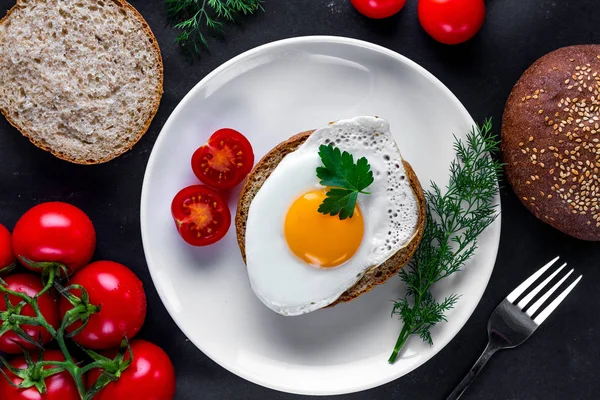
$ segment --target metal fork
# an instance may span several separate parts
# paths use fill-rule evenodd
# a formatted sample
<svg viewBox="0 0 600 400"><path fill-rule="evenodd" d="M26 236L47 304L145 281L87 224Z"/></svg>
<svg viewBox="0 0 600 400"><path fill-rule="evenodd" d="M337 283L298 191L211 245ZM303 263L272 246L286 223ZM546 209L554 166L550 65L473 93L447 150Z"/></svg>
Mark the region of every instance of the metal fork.
<svg viewBox="0 0 600 400"><path fill-rule="evenodd" d="M483 353L466 376L446 400L458 400L493 355L499 350L516 347L526 341L577 285L581 279L582 274L574 281L544 309L533 318L540 308L550 297L567 279L574 272L573 268L566 274L549 290L544 294L529 308L525 309L537 294L562 271L567 264L565 263L524 297L515 305L514 302L560 258L556 258L537 271L514 290L501 302L492 314L488 322L488 344Z"/></svg>

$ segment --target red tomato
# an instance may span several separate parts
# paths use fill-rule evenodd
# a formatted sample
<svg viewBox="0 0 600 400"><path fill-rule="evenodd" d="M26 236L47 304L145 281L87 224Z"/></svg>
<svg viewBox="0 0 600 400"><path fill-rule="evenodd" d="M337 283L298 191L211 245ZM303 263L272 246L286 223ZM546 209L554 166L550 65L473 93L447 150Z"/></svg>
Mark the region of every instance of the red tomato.
<svg viewBox="0 0 600 400"><path fill-rule="evenodd" d="M65 371L45 379L47 392L43 395L34 387L23 389L18 389L10 385L4 377L0 380L0 399L5 400L79 400L80 398L74 381L67 371ZM44 354L43 361L65 361L61 352L56 350L47 350ZM27 368L27 364L25 358L21 356L11 361L10 365L16 368L21 369ZM5 368L4 371L15 385L18 385L23 381ZM32 355L33 361L38 361L39 357ZM44 369L51 368L49 366Z"/></svg>
<svg viewBox="0 0 600 400"><path fill-rule="evenodd" d="M175 373L173 365L167 354L161 348L147 341L138 339L130 343L133 354L133 362L121 375L117 381L109 384L95 396L94 400L141 399L148 400L172 400L175 393ZM101 374L100 370L96 369L89 372L87 377L88 387L91 387ZM116 355L116 351L109 351L106 355L111 358ZM129 359L130 354L126 353L125 360Z"/></svg>
<svg viewBox="0 0 600 400"><path fill-rule="evenodd" d="M195 246L204 246L212 244L220 240L226 235L231 223L231 215L227 203L219 193L207 186L201 185L193 185L185 188L178 193L173 200L171 207L171 211L179 233L186 242Z"/></svg>
<svg viewBox="0 0 600 400"><path fill-rule="evenodd" d="M118 347L125 335L129 339L133 338L140 330L144 322L146 314L146 297L142 283L133 272L123 265L115 262L105 261L98 261L87 266L76 273L70 280L68 284L79 284L86 289L91 304L100 306L100 311L90 316L88 323L82 331L73 337L74 341L87 348L97 350ZM73 307L65 297L61 297L59 304L61 318ZM67 327L67 332L72 332L82 325L79 321ZM77 296L81 296L81 290L73 289L71 293Z"/></svg>
<svg viewBox="0 0 600 400"><path fill-rule="evenodd" d="M33 261L44 262L58 262L64 264L73 272L89 263L94 252L96 240L96 234L92 223L88 216L80 209L70 204L59 202L50 202L37 205L25 213L18 221L13 231L12 244L14 252L17 256L21 256ZM25 266L32 270L39 272L41 270Z"/></svg>
<svg viewBox="0 0 600 400"><path fill-rule="evenodd" d="M425 31L436 40L442 43L452 45L464 42L472 38L482 28L485 18L485 6L483 0L419 0L418 9L418 16L421 24Z"/></svg>
<svg viewBox="0 0 600 400"><path fill-rule="evenodd" d="M0 273L8 269L16 263L16 259L12 250L11 237L10 232L4 225L0 224Z"/></svg>
<svg viewBox="0 0 600 400"><path fill-rule="evenodd" d="M17 292L24 293L31 297L37 295L43 288L40 276L32 274L14 274L3 278L10 290ZM52 289L38 298L38 305L43 316L50 325L57 329L60 323L58 308L58 304L55 297L55 293ZM11 354L17 354L23 352L19 344L29 350L36 349L36 346L18 337L13 331L9 331L0 337L0 351ZM31 325L19 325L25 332L37 341L41 340L43 344L48 343L52 338L49 332L43 327ZM26 316L35 316L35 312L31 306L25 305L21 310L20 314ZM15 296L9 295L10 305L15 306L22 300ZM0 312L6 311L7 307L3 295L0 298Z"/></svg>
<svg viewBox="0 0 600 400"><path fill-rule="evenodd" d="M406 5L406 0L351 0L351 3L359 12L367 17L375 19L381 19L391 17L400 11Z"/></svg>
<svg viewBox="0 0 600 400"><path fill-rule="evenodd" d="M254 156L252 146L245 136L238 132L232 129L220 129L209 138L208 142L196 150L192 157L191 163L193 171L200 181L214 188L221 190L231 189L243 181L252 168L254 163Z"/></svg>

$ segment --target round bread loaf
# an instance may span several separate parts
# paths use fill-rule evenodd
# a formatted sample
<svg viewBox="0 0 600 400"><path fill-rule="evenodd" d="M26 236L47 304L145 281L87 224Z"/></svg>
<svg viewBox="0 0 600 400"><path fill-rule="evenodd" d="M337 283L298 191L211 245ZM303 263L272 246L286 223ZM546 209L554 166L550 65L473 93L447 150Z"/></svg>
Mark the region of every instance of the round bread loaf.
<svg viewBox="0 0 600 400"><path fill-rule="evenodd" d="M108 161L130 149L147 130L158 108L163 89L163 66L159 47L148 25L140 14L124 0L17 0L16 4L0 22L0 110L15 127L34 144L58 157L75 163L92 164Z"/></svg>
<svg viewBox="0 0 600 400"><path fill-rule="evenodd" d="M562 48L548 54L536 61L523 75L513 89L507 102L503 118L502 131L502 149L508 180L524 205L538 218L567 234L585 240L600 241L600 45L581 45Z"/></svg>

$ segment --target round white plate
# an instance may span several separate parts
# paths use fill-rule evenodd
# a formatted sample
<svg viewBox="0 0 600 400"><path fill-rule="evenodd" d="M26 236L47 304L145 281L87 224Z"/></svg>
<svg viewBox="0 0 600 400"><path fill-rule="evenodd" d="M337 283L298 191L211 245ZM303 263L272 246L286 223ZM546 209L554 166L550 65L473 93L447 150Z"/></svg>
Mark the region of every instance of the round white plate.
<svg viewBox="0 0 600 400"><path fill-rule="evenodd" d="M283 317L269 310L253 294L236 242L234 227L219 244L203 248L193 248L180 239L170 215L170 204L174 195L185 186L198 183L190 167L191 154L218 128L229 127L243 132L253 145L257 160L278 143L299 132L320 127L330 121L364 115L376 115L388 119L403 155L412 165L426 189L431 179L444 186L448 180L450 163L454 156L453 134L463 137L475 124L457 98L437 79L415 63L392 51L366 42L336 37L302 37L268 44L247 52L229 61L210 74L192 89L171 115L154 146L144 180L141 204L141 230L148 266L158 293L175 322L196 346L221 366L246 379L276 390L310 395L340 394L363 390L387 383L413 370L434 356L457 334L475 309L485 289L494 266L500 235L499 220L481 236L476 256L463 271L447 279L436 289L439 296L457 293L462 295L455 309L448 314L449 322L438 325L433 331L434 347L412 337L398 362L390 366L387 361L401 328L401 322L390 316L393 299L403 296L402 282L396 277L352 302L298 317ZM236 192L230 196L231 211L235 214Z"/></svg>

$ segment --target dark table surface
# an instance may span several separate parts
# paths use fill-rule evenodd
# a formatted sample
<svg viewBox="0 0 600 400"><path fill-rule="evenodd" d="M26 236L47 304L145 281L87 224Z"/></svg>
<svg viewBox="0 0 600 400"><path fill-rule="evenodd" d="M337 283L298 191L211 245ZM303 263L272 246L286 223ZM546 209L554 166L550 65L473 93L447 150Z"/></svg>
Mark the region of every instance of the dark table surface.
<svg viewBox="0 0 600 400"><path fill-rule="evenodd" d="M140 336L161 345L173 359L177 373L177 399L296 399L309 398L280 393L257 386L229 373L209 359L186 339L165 310L152 284L144 258L139 225L140 194L145 166L159 131L179 101L202 78L225 61L253 47L279 39L307 35L338 35L366 40L392 49L424 66L452 90L478 122L493 116L498 130L505 101L513 85L525 69L540 56L561 46L600 42L600 10L596 0L489 0L486 24L480 34L466 44L451 48L434 42L420 28L416 14L416 0L409 0L405 10L387 21L370 21L357 14L347 0L268 0L264 12L246 19L242 27L229 27L225 41L210 40L211 52L194 64L188 64L173 43L176 33L164 23L166 19L161 0L132 0L133 4L147 20L161 46L165 67L165 91L159 111L148 132L132 150L114 161L99 166L78 166L57 159L33 146L0 117L0 221L11 228L23 212L37 203L54 200L70 202L84 209L95 223L98 239L96 259L112 259L128 266L144 281L149 303L147 321ZM477 359L486 342L486 323L491 312L505 295L541 264L559 254L585 275L582 283L531 339L519 349L498 353L465 395L465 399L600 399L600 380L594 367L600 358L600 342L596 342L595 335L600 332L600 290L595 289L595 282L600 282L600 245L571 239L536 220L519 202L509 187L502 187L502 236L496 267L483 298L467 324L449 345L419 369L387 385L361 393L337 397L347 399L444 399ZM0 14L12 6L15 0L0 0Z"/></svg>

